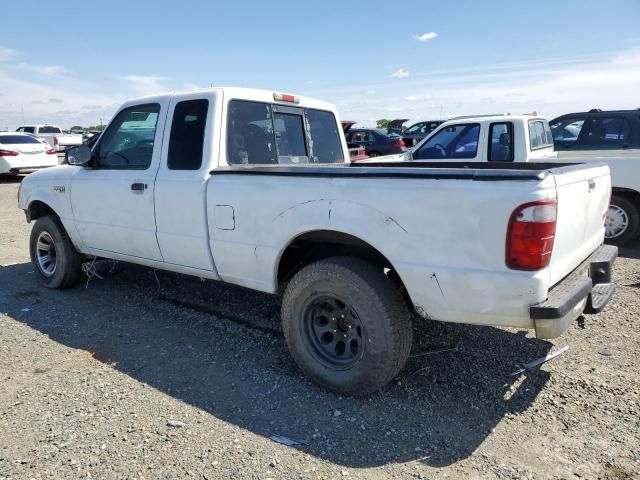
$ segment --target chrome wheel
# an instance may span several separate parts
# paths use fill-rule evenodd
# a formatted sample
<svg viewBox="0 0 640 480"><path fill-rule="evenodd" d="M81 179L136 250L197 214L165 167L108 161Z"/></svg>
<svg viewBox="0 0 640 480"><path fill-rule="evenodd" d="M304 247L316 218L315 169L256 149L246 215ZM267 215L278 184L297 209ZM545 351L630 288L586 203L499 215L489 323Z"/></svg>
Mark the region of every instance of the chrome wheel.
<svg viewBox="0 0 640 480"><path fill-rule="evenodd" d="M55 245L52 236L46 231L41 231L36 240L36 257L38 266L43 275L49 277L53 276L56 270L57 258Z"/></svg>
<svg viewBox="0 0 640 480"><path fill-rule="evenodd" d="M629 219L625 210L616 205L611 204L609 207L605 223L605 238L610 239L616 238L625 233L629 225Z"/></svg>

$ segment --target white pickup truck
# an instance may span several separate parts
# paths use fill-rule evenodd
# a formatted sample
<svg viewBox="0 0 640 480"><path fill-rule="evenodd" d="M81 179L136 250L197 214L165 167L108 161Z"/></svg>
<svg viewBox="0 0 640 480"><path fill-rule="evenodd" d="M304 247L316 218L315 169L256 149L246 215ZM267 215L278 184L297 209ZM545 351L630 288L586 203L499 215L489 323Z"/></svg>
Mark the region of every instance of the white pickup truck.
<svg viewBox="0 0 640 480"><path fill-rule="evenodd" d="M287 345L300 368L321 385L346 394L365 394L381 388L399 372L408 357L412 340L412 310L426 319L534 329L539 338L556 338L584 313L599 313L614 293L610 273L618 249L602 245L610 188L609 167L597 165L511 164L350 164L346 142L334 106L317 100L266 91L231 88L214 88L146 97L124 103L92 150L84 145L67 151L68 164L39 172L23 180L19 194L19 206L34 223L30 240L31 259L40 281L48 288L68 288L81 278L81 263L98 256L230 283L270 293L283 291L282 320Z"/></svg>
<svg viewBox="0 0 640 480"><path fill-rule="evenodd" d="M83 142L82 134L65 134L58 126L44 125L29 125L19 127L16 131L31 134L46 141L50 147L60 152L64 151L68 147L81 145Z"/></svg>
<svg viewBox="0 0 640 480"><path fill-rule="evenodd" d="M477 162L542 162L607 164L610 168L612 184L612 195L605 224L606 228L605 236L608 242L617 245L626 245L640 238L640 158L637 150L614 152L555 152L550 128L546 119L536 115L488 115L486 116L460 117L447 121L404 156L384 157L385 161L416 160L431 162L454 161Z"/></svg>

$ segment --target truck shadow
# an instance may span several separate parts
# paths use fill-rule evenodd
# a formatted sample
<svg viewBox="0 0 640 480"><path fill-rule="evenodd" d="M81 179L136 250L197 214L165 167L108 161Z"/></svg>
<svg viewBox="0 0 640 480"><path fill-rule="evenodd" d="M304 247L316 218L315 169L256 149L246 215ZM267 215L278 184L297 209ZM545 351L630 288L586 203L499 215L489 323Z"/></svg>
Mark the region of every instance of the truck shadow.
<svg viewBox="0 0 640 480"><path fill-rule="evenodd" d="M545 370L518 377L510 376L518 364L546 355L552 344L526 337L524 333L492 328L418 321L411 359L399 377L384 391L363 399L341 397L318 388L303 377L290 359L280 330L278 297L159 271L157 281L152 270L129 265L119 267L117 273L67 291L51 291L38 286L29 263L0 267L0 284L8 286L0 298L0 310L68 347L90 352L93 357L134 378L222 420L266 437L276 434L305 442L295 448L321 459L349 467L372 467L390 463L418 460L435 467L447 466L471 455L503 419L527 411L550 377Z"/></svg>
<svg viewBox="0 0 640 480"><path fill-rule="evenodd" d="M634 243L634 244L619 248L619 256L622 257L636 259L640 259L640 239Z"/></svg>

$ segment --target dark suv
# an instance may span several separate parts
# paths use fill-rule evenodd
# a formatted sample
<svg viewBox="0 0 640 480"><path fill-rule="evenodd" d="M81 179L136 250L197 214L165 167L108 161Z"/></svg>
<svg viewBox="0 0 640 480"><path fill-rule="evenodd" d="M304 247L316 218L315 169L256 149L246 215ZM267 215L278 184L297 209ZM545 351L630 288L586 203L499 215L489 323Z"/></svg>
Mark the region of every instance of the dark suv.
<svg viewBox="0 0 640 480"><path fill-rule="evenodd" d="M558 151L575 150L614 150L640 148L640 109L632 110L604 111L597 109L593 109L587 112L566 114L556 118L549 122L552 130L555 148Z"/></svg>

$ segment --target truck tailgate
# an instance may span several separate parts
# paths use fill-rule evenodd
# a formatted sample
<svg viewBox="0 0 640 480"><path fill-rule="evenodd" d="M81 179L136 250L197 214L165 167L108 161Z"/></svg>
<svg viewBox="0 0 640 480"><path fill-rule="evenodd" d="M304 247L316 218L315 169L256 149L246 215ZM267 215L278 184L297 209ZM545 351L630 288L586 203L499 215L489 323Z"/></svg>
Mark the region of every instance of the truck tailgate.
<svg viewBox="0 0 640 480"><path fill-rule="evenodd" d="M551 285L554 285L574 270L582 262L603 242L604 234L604 221L608 208L611 189L611 183L608 166L597 164L591 167L555 173L558 209L555 241L549 269Z"/></svg>

